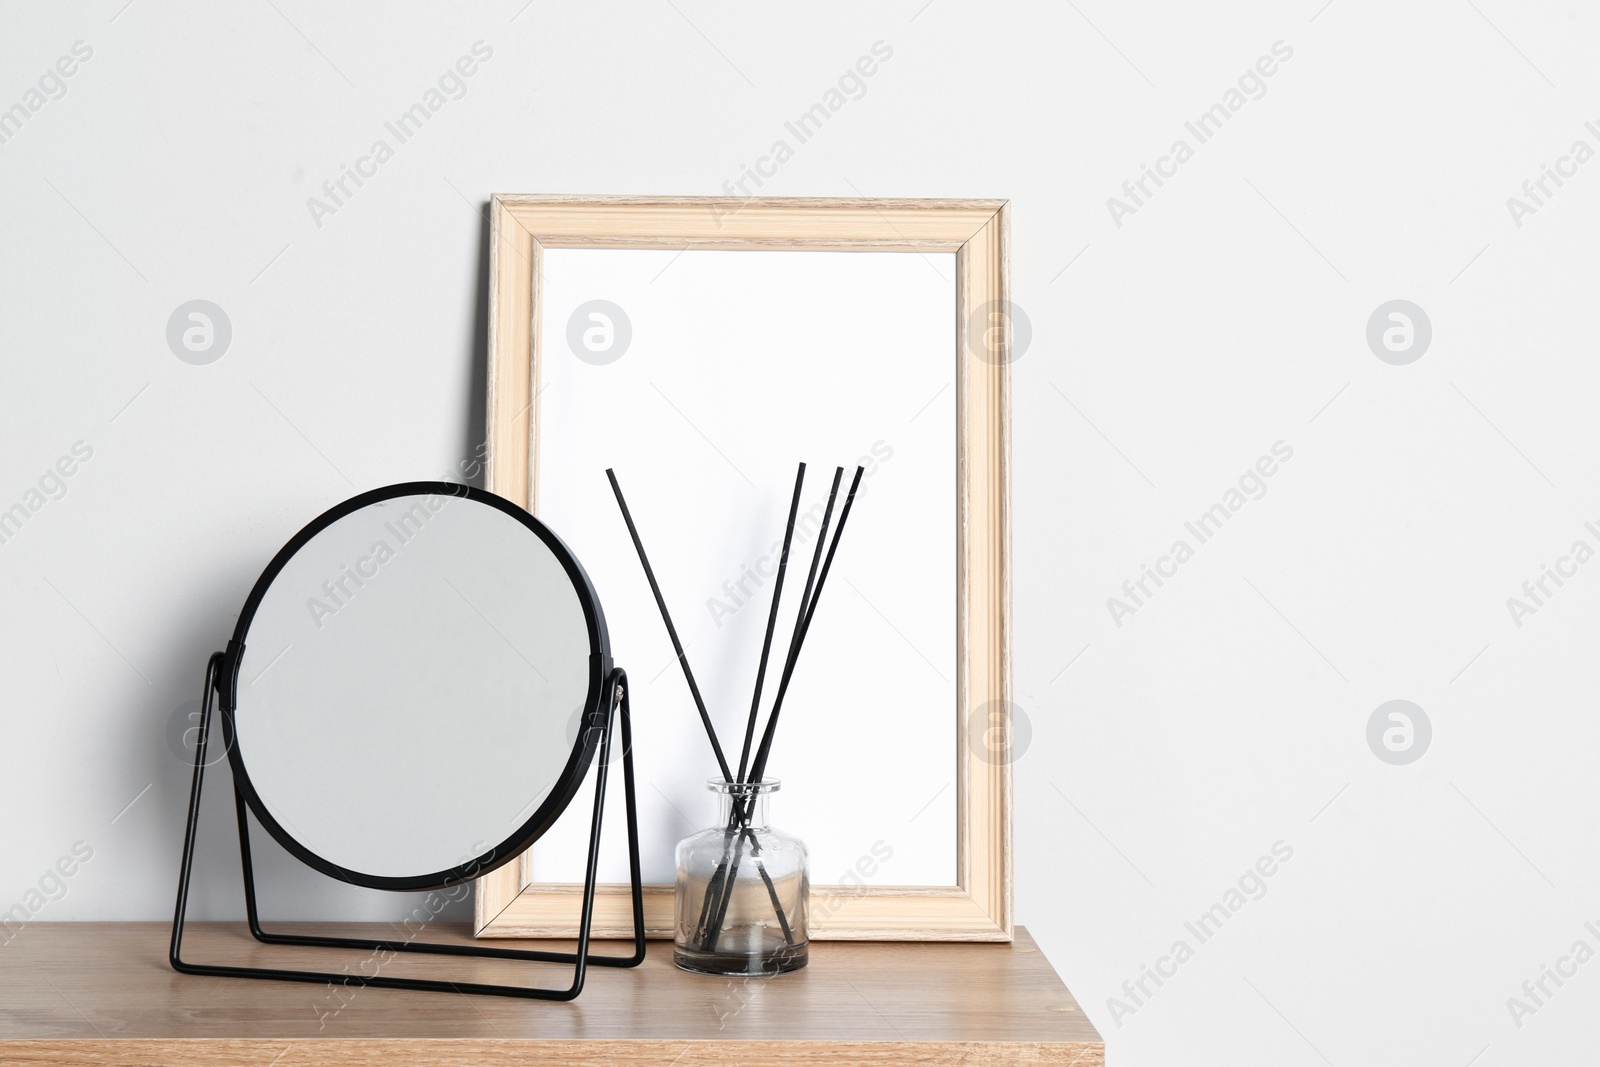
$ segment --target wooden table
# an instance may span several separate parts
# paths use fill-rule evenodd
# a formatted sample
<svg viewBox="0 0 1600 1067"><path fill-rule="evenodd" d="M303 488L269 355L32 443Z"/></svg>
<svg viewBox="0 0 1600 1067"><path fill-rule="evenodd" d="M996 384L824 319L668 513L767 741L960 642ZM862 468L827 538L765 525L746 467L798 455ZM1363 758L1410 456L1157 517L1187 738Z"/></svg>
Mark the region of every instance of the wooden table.
<svg viewBox="0 0 1600 1067"><path fill-rule="evenodd" d="M152 1065L270 1067L380 1064L518 1067L604 1064L608 1067L731 1067L759 1063L798 1065L1103 1065L1103 1040L1025 931L1011 944L814 943L808 969L771 979L727 979L688 974L673 967L669 943L652 941L646 962L634 971L591 967L583 996L567 1004L462 995L178 975L165 961L169 928L163 924L35 923L0 948L0 1063L39 1065ZM190 923L185 936L186 960L354 970L361 953L260 946L240 924ZM474 981L527 982L534 967L550 971L549 982L565 981L553 965L426 957L397 959L384 973L440 975ZM370 937L396 936L392 928L373 923L282 928ZM430 940L467 940L464 929L430 930ZM625 946L606 942L597 951L626 952Z"/></svg>

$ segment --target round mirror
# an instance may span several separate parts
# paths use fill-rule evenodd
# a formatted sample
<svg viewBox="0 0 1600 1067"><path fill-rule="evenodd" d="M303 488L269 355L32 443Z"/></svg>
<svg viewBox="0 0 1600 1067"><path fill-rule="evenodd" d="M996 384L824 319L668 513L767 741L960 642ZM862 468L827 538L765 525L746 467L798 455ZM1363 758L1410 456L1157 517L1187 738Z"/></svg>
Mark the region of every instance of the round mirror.
<svg viewBox="0 0 1600 1067"><path fill-rule="evenodd" d="M258 580L241 614L230 652L233 677L222 682L224 737L237 782L254 814L277 840L310 866L359 885L385 889L432 889L476 877L516 857L560 815L579 786L598 741L597 718L610 661L604 618L587 576L564 544L526 511L490 493L447 483L407 483L363 494L318 517L281 551Z"/></svg>

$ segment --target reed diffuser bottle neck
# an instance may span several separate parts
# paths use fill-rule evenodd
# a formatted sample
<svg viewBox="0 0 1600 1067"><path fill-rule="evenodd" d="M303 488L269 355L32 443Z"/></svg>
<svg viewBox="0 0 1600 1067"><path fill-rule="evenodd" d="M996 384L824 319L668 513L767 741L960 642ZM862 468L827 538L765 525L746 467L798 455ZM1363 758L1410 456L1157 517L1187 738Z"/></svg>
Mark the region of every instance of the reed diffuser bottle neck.
<svg viewBox="0 0 1600 1067"><path fill-rule="evenodd" d="M730 829L737 828L764 830L768 828L768 803L770 795L778 790L781 784L778 780L770 778L758 783L730 783L720 779L708 780L708 788L719 795L719 824Z"/></svg>

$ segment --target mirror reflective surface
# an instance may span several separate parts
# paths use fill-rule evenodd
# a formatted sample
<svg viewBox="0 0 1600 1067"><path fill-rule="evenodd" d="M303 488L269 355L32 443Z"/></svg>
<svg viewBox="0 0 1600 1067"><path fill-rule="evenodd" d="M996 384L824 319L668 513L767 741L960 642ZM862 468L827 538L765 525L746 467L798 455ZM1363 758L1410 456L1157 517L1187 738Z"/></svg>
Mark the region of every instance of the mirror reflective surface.
<svg viewBox="0 0 1600 1067"><path fill-rule="evenodd" d="M419 888L496 867L557 817L581 779L593 743L577 726L596 695L607 656L603 618L581 570L557 539L519 509L485 493L441 484L395 487L357 498L314 523L269 566L240 619L242 654L235 693L230 756L253 809L276 838L309 862L379 888Z"/></svg>

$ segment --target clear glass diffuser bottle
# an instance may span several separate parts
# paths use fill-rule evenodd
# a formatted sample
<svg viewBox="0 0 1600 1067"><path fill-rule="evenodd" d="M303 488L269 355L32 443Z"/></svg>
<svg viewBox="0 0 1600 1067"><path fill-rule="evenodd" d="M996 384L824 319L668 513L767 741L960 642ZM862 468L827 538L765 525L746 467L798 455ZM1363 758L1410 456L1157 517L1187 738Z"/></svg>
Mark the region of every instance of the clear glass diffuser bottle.
<svg viewBox="0 0 1600 1067"><path fill-rule="evenodd" d="M800 969L807 964L809 892L807 849L799 839L772 828L768 822L768 800L781 784L772 778L760 783L732 783L713 778L707 785L720 798L718 824L682 840L677 847L675 961L682 969L716 975L772 975Z"/></svg>

